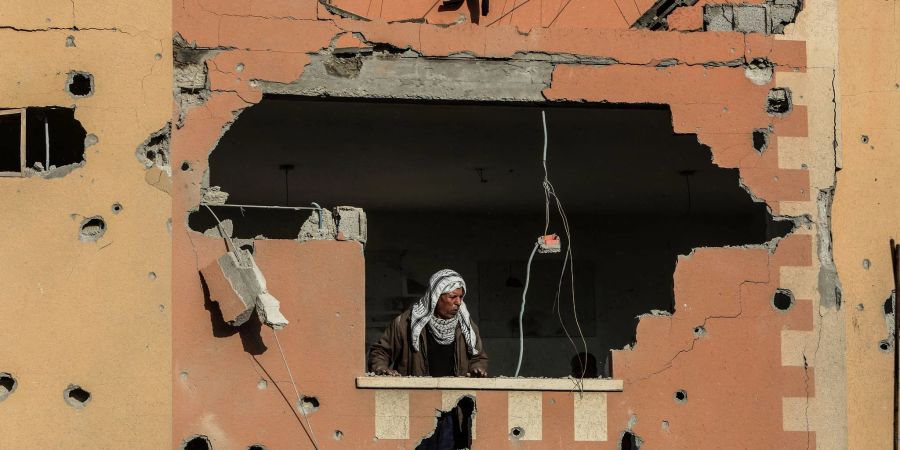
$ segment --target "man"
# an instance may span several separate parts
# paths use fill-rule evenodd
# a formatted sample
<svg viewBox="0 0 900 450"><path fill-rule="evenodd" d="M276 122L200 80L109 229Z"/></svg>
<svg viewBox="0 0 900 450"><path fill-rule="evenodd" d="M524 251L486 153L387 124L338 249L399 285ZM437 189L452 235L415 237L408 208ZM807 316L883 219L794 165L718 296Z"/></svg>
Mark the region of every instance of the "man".
<svg viewBox="0 0 900 450"><path fill-rule="evenodd" d="M411 308L394 319L377 342L371 347L369 355L369 369L379 375L403 376L463 376L486 377L488 362L477 327L472 322L463 299L466 289L464 279L454 270L444 269L431 276L427 292Z"/></svg>

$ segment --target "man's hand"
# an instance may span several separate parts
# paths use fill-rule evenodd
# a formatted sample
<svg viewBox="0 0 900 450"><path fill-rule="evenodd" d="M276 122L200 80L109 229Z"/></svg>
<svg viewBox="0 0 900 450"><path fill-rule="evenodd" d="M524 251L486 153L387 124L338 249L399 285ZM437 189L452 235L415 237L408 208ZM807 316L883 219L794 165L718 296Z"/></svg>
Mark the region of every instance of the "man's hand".
<svg viewBox="0 0 900 450"><path fill-rule="evenodd" d="M399 372L393 369L387 368L383 369L380 369L376 371L377 376L378 375L385 376L400 376Z"/></svg>
<svg viewBox="0 0 900 450"><path fill-rule="evenodd" d="M483 369L479 368L474 368L468 375L468 376L473 377L484 378L488 376L487 371Z"/></svg>

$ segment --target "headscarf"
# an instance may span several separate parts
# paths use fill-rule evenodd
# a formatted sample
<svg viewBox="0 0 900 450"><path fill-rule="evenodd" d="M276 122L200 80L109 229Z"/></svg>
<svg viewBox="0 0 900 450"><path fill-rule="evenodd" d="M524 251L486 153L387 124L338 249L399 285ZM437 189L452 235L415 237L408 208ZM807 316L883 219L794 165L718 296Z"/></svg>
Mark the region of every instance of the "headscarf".
<svg viewBox="0 0 900 450"><path fill-rule="evenodd" d="M459 288L463 289L463 296L466 290L465 280L456 272L449 269L437 271L430 279L428 289L424 296L420 298L412 308L411 321L411 337L414 350L419 352L419 338L425 326L433 320L439 320L433 316L439 298L442 294L447 293ZM471 324L469 313L464 302L460 306L456 317L449 320L457 320L461 329L462 335L466 343L469 354L475 356L479 352L475 349L476 339L475 332ZM455 325L452 330L455 338Z"/></svg>

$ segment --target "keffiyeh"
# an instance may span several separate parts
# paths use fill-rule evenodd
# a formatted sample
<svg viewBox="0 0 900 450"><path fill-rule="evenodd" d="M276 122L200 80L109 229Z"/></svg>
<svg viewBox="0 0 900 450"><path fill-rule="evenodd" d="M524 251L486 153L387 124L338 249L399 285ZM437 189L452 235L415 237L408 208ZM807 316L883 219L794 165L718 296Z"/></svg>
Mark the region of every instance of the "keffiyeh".
<svg viewBox="0 0 900 450"><path fill-rule="evenodd" d="M441 294L447 293L459 288L463 289L465 295L466 288L465 281L456 271L445 269L434 274L431 278L425 295L419 299L412 309L411 322L411 337L414 350L419 351L419 338L425 326L428 325L437 341L442 344L450 344L455 337L456 324L459 325L469 353L474 356L478 354L475 348L476 338L470 320L470 316L465 303L461 303L457 315L450 319L441 319L434 316L435 307Z"/></svg>

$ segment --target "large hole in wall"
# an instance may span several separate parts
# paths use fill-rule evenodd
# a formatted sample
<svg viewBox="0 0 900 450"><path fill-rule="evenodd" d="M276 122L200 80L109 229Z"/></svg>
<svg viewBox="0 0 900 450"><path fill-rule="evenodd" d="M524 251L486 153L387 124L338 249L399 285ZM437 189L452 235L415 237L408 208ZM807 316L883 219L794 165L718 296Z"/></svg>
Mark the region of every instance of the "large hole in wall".
<svg viewBox="0 0 900 450"><path fill-rule="evenodd" d="M421 296L432 272L451 267L463 275L469 288L464 301L481 330L494 375L513 375L518 357L518 315L529 253L544 228L541 109L546 109L549 135L548 163L550 177L569 217L575 261L575 295L579 321L599 375L609 374L608 353L634 342L637 316L654 311L673 311L673 275L677 256L689 254L693 248L761 244L788 233L794 223L772 219L763 203L755 203L740 184L738 171L712 165L710 149L698 143L696 136L674 134L670 109L665 106L596 105L572 104L532 105L318 100L267 95L260 104L243 112L210 156L209 183L229 193L228 203L303 206L316 202L327 208L348 205L364 208L369 222L366 247L366 349L382 332L387 323ZM553 308L563 260L561 254L538 254L533 262L524 323L525 351L522 376L564 376L580 365L563 327L575 335L569 283L564 280L559 310ZM213 207L221 220L230 219L234 237L295 239L311 211L262 210ZM216 226L212 216L203 207L189 216L190 228L201 232ZM561 222L554 217L548 231L563 234Z"/></svg>
<svg viewBox="0 0 900 450"><path fill-rule="evenodd" d="M474 397L464 395L450 411L442 412L436 417L435 430L428 436L423 438L416 446L416 450L472 449L472 431L473 419L476 407Z"/></svg>
<svg viewBox="0 0 900 450"><path fill-rule="evenodd" d="M56 170L82 163L84 159L85 145L87 134L81 123L74 118L74 109L59 107L32 108L0 110L0 175L13 176L21 176L35 173L50 174ZM68 172L55 172L60 176Z"/></svg>

